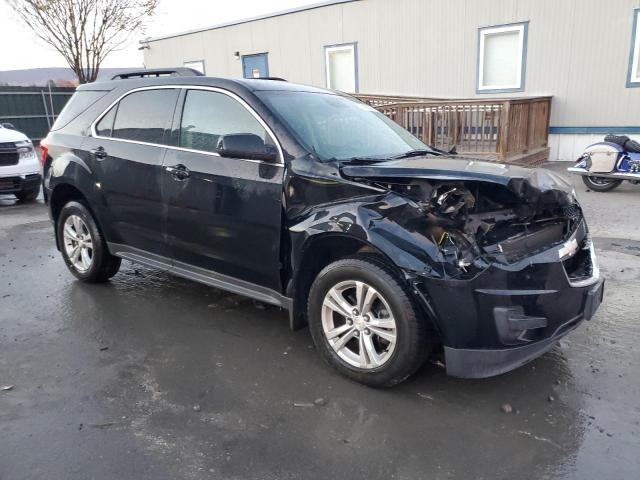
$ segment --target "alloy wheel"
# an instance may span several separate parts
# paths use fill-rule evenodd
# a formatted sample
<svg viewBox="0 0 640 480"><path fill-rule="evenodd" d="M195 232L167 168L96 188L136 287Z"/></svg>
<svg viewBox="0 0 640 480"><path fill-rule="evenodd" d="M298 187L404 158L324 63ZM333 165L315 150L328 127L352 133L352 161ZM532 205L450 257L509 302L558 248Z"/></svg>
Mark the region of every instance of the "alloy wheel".
<svg viewBox="0 0 640 480"><path fill-rule="evenodd" d="M90 269L93 261L93 242L88 227L79 215L70 215L65 221L63 229L63 241L66 254L74 268L83 273Z"/></svg>
<svg viewBox="0 0 640 480"><path fill-rule="evenodd" d="M324 299L322 307L322 325L326 340L341 360L354 367L368 370L382 367L392 356L396 346L397 332L396 323L388 303L381 293L363 281L349 280L338 283L330 288Z"/></svg>

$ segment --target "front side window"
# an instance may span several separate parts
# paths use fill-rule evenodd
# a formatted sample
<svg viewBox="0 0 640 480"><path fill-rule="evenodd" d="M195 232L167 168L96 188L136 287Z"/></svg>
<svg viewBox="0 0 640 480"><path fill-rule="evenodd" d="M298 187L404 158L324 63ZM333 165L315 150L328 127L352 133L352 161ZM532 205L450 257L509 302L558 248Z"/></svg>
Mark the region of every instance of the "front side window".
<svg viewBox="0 0 640 480"><path fill-rule="evenodd" d="M358 158L386 158L418 149L430 149L426 145L397 124L373 108L351 97L329 94L305 92L265 91L256 93L261 99L280 119L309 152L313 153L321 160L328 161Z"/></svg>
<svg viewBox="0 0 640 480"><path fill-rule="evenodd" d="M170 126L179 90L175 89L156 89L137 91L126 96L119 102L111 136L116 138L155 144L163 144L165 132Z"/></svg>
<svg viewBox="0 0 640 480"><path fill-rule="evenodd" d="M355 44L345 44L325 47L325 60L326 82L327 88L349 93L354 93L358 92L357 77L357 57Z"/></svg>
<svg viewBox="0 0 640 480"><path fill-rule="evenodd" d="M524 89L525 58L528 26L527 22L512 25L484 28L479 29L478 66L478 78L477 87L478 93L501 91L520 91Z"/></svg>
<svg viewBox="0 0 640 480"><path fill-rule="evenodd" d="M208 152L219 153L222 137L229 135L237 135L244 134L257 136L267 145L273 144L265 129L255 117L241 104L236 100L228 95L217 92L202 90L188 90L183 109L180 130L180 147Z"/></svg>
<svg viewBox="0 0 640 480"><path fill-rule="evenodd" d="M634 16L632 34L631 54L629 68L627 86L632 87L636 87L640 86L640 9L635 9Z"/></svg>

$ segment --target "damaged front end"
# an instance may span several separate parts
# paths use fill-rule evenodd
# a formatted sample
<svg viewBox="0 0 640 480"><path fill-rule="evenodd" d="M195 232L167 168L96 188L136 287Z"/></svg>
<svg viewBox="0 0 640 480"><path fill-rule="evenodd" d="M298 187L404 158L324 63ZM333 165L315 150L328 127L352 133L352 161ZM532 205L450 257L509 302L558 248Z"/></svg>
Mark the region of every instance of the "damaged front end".
<svg viewBox="0 0 640 480"><path fill-rule="evenodd" d="M422 221L412 227L421 232L437 245L440 256L434 266L441 265L440 277L452 279L470 279L493 264L511 265L568 240L583 222L580 206L567 194L556 192L549 192L526 199L520 198L505 187L480 181L433 181L421 179L405 181L400 180L379 184L411 200L424 214Z"/></svg>
<svg viewBox="0 0 640 480"><path fill-rule="evenodd" d="M438 158L342 168L347 178L387 191L394 199L387 197L383 208L375 207L383 217L369 222L371 238L393 243L422 261L399 262L419 299L436 324L444 347L448 373L455 376L470 377L486 377L508 371L544 353L561 337L585 319L590 319L601 300L602 288L593 248L581 209L574 196L571 186L551 172L518 168L463 160ZM416 252L415 246L421 244L423 252Z"/></svg>

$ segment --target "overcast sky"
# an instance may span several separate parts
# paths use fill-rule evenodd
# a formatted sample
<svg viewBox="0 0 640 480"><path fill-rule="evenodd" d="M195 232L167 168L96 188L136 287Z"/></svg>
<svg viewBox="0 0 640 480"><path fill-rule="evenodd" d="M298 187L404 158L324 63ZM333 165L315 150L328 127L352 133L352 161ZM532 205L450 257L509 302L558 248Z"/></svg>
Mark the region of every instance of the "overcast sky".
<svg viewBox="0 0 640 480"><path fill-rule="evenodd" d="M145 36L157 36L207 26L316 3L319 0L161 0L156 16L152 17L148 24ZM30 30L22 24L4 0L0 0L0 32L2 32L2 46L0 52L0 70L10 70L27 68L67 66L61 56L50 47L38 40ZM137 48L142 35L135 35L128 46L121 51L113 52L102 64L106 67L134 67L142 66L142 53Z"/></svg>

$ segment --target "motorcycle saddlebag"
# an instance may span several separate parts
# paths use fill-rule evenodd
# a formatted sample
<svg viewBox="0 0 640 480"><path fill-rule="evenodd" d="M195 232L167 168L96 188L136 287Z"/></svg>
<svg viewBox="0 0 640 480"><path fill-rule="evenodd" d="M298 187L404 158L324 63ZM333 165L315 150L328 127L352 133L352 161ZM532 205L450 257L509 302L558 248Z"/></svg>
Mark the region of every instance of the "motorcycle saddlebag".
<svg viewBox="0 0 640 480"><path fill-rule="evenodd" d="M590 157L591 165L588 171L595 173L605 173L612 172L615 168L619 153L619 149L612 145L602 144L594 144L587 148L584 153Z"/></svg>

